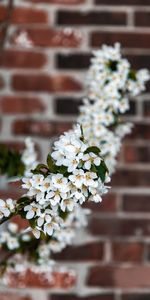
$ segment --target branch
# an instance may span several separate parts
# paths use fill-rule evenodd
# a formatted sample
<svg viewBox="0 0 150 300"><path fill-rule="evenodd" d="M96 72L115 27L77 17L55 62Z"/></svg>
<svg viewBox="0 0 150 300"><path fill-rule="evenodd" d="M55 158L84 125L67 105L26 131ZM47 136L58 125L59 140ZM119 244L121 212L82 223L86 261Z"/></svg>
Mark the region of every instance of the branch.
<svg viewBox="0 0 150 300"><path fill-rule="evenodd" d="M2 28L1 33L2 31L2 37L0 41L0 50L3 50L7 37L7 35L9 27L11 21L11 17L14 5L14 0L8 0L7 10L5 19L1 24Z"/></svg>

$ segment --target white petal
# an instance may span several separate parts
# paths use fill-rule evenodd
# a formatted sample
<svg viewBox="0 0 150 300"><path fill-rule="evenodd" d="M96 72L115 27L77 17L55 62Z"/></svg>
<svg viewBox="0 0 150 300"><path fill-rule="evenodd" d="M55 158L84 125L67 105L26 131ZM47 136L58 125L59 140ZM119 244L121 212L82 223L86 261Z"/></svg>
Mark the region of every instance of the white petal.
<svg viewBox="0 0 150 300"><path fill-rule="evenodd" d="M34 217L35 213L33 210L31 210L27 212L26 217L28 219L32 219Z"/></svg>

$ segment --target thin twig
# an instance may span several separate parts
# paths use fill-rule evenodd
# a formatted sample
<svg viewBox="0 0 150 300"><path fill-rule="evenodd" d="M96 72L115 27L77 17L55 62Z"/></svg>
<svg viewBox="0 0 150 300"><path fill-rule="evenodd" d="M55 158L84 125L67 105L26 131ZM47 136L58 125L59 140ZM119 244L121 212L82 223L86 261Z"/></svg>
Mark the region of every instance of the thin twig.
<svg viewBox="0 0 150 300"><path fill-rule="evenodd" d="M0 50L3 50L4 47L7 39L8 30L11 22L11 17L14 5L14 0L8 0L8 2L6 14L5 20L0 24L2 28L1 33L2 33L2 37L0 41Z"/></svg>

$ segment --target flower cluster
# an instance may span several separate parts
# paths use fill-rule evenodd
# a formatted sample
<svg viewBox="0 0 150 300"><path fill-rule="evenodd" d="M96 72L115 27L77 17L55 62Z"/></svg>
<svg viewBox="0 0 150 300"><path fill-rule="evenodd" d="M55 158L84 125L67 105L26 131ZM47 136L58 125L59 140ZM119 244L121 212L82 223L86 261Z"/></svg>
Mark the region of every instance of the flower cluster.
<svg viewBox="0 0 150 300"><path fill-rule="evenodd" d="M16 203L17 202L11 199L8 199L5 201L1 199L0 200L0 220L2 220L4 218L9 218L11 215L12 214L15 212Z"/></svg>
<svg viewBox="0 0 150 300"><path fill-rule="evenodd" d="M131 123L123 124L120 120L120 115L126 112L129 108L129 98L137 95L145 89L145 84L150 78L148 70L144 69L137 71L132 70L130 64L126 58L122 58L120 44L116 43L113 48L105 45L100 50L94 51L94 57L92 59L87 78L87 96L84 100L83 104L80 109L80 114L77 121L83 126L85 137L92 144L100 147L102 155L105 157L106 163L109 167L110 174L113 172L116 164L116 155L118 154L121 144L121 140L125 135L131 131L132 125Z"/></svg>
<svg viewBox="0 0 150 300"><path fill-rule="evenodd" d="M21 159L25 166L25 169L24 176L30 177L32 175L31 170L35 168L38 163L37 160L37 154L35 150L35 146L31 138L29 136L27 139L26 137L25 144L25 148L23 152L22 151Z"/></svg>
<svg viewBox="0 0 150 300"><path fill-rule="evenodd" d="M26 196L21 202L26 203L23 208L22 216L29 220L31 227L34 228L33 232L36 237L39 238L41 232L50 236L53 236L63 225L63 220L66 216L66 215L74 210L77 204L82 205L86 200L97 202L101 202L101 196L109 190L105 185L105 183L109 182L109 178L107 174L107 168L101 155L98 147L90 147L84 139L82 131L78 125L74 130L67 132L59 138L59 140L54 143L54 149L51 155L49 153L47 160L47 165L38 165L32 177L23 179L23 188L27 189Z"/></svg>

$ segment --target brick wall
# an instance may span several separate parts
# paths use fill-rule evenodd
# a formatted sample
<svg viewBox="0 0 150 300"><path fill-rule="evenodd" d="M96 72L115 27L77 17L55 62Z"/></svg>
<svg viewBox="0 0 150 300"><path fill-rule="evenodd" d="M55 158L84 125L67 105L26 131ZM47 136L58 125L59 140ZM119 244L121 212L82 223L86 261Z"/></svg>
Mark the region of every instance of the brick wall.
<svg viewBox="0 0 150 300"><path fill-rule="evenodd" d="M4 51L0 53L0 75L1 141L22 147L24 139L27 135L31 135L41 150L43 160L49 147L49 139L69 128L76 117L84 90L83 85L85 73L91 56L91 50L98 47L103 43L111 44L119 40L123 45L125 54L130 60L135 68L144 67L150 68L150 0L19 0L15 0L15 8L12 15L8 38ZM88 232L83 234L79 232L75 246L67 249L57 257L58 262L69 266L76 270L78 274L77 285L65 295L56 292L51 296L51 300L77 300L81 299L86 300L150 300L150 158L150 119L149 84L146 94L131 102L131 109L125 119L132 120L135 124L133 132L125 141L121 152L117 171L112 180L112 192L106 198L100 206L96 205L91 206L93 212L89 224ZM0 0L0 21L6 16L5 1ZM42 290L39 294L33 293L33 299L48 300L46 294ZM0 300L10 297L0 295ZM10 187L7 193L11 194ZM27 296L22 296L24 300Z"/></svg>

